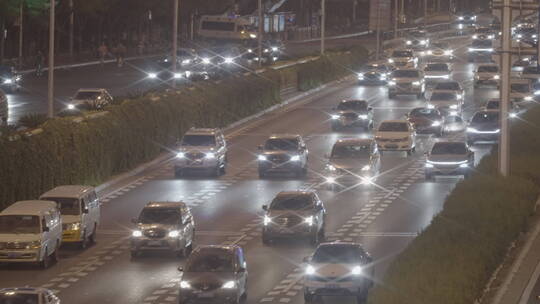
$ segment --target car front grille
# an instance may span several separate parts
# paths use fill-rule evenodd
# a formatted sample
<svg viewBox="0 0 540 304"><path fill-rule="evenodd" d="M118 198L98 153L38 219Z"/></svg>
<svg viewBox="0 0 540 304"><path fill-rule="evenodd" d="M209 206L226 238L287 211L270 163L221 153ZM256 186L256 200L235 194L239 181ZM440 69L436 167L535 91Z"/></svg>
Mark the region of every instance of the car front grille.
<svg viewBox="0 0 540 304"><path fill-rule="evenodd" d="M153 238L158 239L156 238L161 238L165 237L166 233L167 232L163 229L155 228L151 229L144 230L144 235L149 238Z"/></svg>
<svg viewBox="0 0 540 304"><path fill-rule="evenodd" d="M205 154L201 152L188 152L187 154L186 152L186 157L190 159L200 159L204 158Z"/></svg>
<svg viewBox="0 0 540 304"><path fill-rule="evenodd" d="M290 157L288 155L282 154L276 154L278 155L273 155L269 157L270 161L277 164L284 163L288 161L289 161Z"/></svg>
<svg viewBox="0 0 540 304"><path fill-rule="evenodd" d="M193 288L198 290L205 291L211 291L217 289L221 287L221 284L220 284L216 282L209 283L205 282L201 282L199 283L195 283L193 284Z"/></svg>
<svg viewBox="0 0 540 304"><path fill-rule="evenodd" d="M276 219L276 223L281 226L286 227L293 227L301 223L302 223L302 218L295 216L281 216Z"/></svg>
<svg viewBox="0 0 540 304"><path fill-rule="evenodd" d="M358 114L354 113L345 113L341 115L343 116L342 117L346 119L353 120L359 119L358 118Z"/></svg>

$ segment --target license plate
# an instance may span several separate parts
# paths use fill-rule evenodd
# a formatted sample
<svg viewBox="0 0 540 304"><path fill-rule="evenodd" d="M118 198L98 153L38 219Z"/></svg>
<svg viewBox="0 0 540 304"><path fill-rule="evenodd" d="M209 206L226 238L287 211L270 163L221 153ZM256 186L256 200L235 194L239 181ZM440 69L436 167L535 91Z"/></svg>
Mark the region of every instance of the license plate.
<svg viewBox="0 0 540 304"><path fill-rule="evenodd" d="M149 246L160 246L161 244L161 242L159 241L148 241L147 244Z"/></svg>
<svg viewBox="0 0 540 304"><path fill-rule="evenodd" d="M339 285L335 284L327 284L326 283L325 288L332 289L338 289L339 287Z"/></svg>
<svg viewBox="0 0 540 304"><path fill-rule="evenodd" d="M190 164L193 165L198 165L202 164L202 160L198 159L196 160L192 160Z"/></svg>
<svg viewBox="0 0 540 304"><path fill-rule="evenodd" d="M212 298L214 297L214 293L212 292L202 292L197 296L200 298Z"/></svg>

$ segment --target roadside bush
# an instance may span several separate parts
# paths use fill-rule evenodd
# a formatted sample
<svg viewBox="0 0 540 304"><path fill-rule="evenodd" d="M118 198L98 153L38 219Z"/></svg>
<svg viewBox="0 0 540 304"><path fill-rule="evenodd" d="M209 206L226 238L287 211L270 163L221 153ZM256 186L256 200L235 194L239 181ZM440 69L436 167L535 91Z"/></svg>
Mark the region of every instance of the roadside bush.
<svg viewBox="0 0 540 304"><path fill-rule="evenodd" d="M86 117L79 122L74 121L73 117L58 117L41 123L42 133L32 136L21 136L20 140L10 141L0 136L0 210L18 200L35 198L52 187L63 184L97 184L112 176L126 171L154 158L162 152L172 148L187 129L191 127L223 127L250 115L254 114L280 102L280 90L283 80L294 81L293 71L288 70L286 75L271 69L260 74L227 78L218 82L209 81L196 83L192 88L185 87L176 91L154 92L116 102L106 108L108 114L90 119ZM356 62L363 59L348 59L341 61ZM343 57L354 56L359 53L342 54ZM343 75L341 66L335 68L342 71L333 75ZM336 78L324 78L329 81Z"/></svg>
<svg viewBox="0 0 540 304"><path fill-rule="evenodd" d="M36 128L43 124L48 118L45 114L28 114L23 116L19 119L19 120L18 124L23 127L29 128L31 129Z"/></svg>

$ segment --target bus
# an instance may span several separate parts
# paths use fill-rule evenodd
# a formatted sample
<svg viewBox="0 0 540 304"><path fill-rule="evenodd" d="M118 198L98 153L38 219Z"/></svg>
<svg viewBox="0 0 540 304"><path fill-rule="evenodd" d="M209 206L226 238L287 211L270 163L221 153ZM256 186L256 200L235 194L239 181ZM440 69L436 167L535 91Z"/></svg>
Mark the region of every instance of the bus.
<svg viewBox="0 0 540 304"><path fill-rule="evenodd" d="M199 25L198 34L201 38L227 40L248 40L257 38L257 30L252 21L248 18L237 16L239 17L219 16L212 16L206 15L201 17Z"/></svg>

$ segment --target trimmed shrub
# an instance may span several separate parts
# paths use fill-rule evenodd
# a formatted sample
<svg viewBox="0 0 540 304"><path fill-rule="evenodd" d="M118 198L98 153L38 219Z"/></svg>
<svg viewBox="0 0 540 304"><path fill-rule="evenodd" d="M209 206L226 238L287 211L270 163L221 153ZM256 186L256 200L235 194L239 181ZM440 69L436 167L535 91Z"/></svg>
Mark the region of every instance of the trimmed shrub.
<svg viewBox="0 0 540 304"><path fill-rule="evenodd" d="M41 125L48 119L46 115L44 114L26 114L20 118L18 123L20 126L32 129L37 128Z"/></svg>

